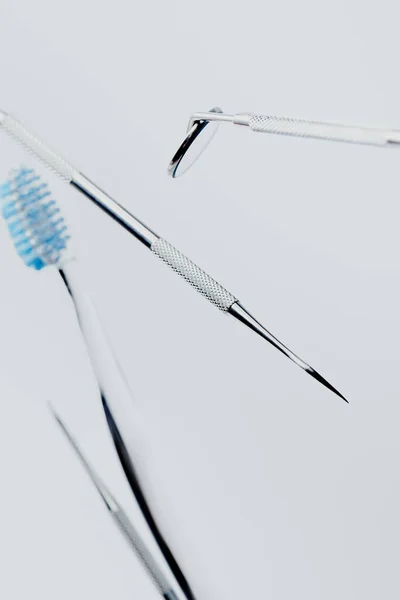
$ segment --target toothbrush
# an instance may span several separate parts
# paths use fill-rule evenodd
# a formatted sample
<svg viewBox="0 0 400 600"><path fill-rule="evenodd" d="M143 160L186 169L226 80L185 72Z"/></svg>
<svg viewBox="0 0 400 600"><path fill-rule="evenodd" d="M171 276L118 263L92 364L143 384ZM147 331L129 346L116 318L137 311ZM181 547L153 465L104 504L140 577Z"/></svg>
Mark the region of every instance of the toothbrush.
<svg viewBox="0 0 400 600"><path fill-rule="evenodd" d="M60 211L47 186L31 169L21 168L11 172L7 183L0 187L0 208L18 253L28 267L40 270L49 265L57 268L71 296L83 336L97 381L108 426L122 466L133 493L152 534L168 566L188 600L194 600L193 592L160 531L149 507L139 481L131 456L137 460L143 452L144 438L140 416L135 409L135 405L130 390L100 323L95 309L80 280L78 262L72 253L70 239L66 225ZM129 451L124 440L129 439ZM128 421L126 415L132 415Z"/></svg>
<svg viewBox="0 0 400 600"><path fill-rule="evenodd" d="M344 396L313 368L295 354L273 335L245 309L239 300L173 246L159 236L138 219L131 214L67 161L30 132L18 121L12 116L0 110L0 127L13 138L24 146L63 180L71 185L93 202L136 238L212 303L225 313L229 314L255 332L296 364L307 373L331 391L347 402Z"/></svg>
<svg viewBox="0 0 400 600"><path fill-rule="evenodd" d="M103 500L107 508L115 523L126 540L137 556L147 573L162 596L166 600L179 600L170 584L132 523L129 519L126 513L116 500L97 474L85 458L77 443L67 428L65 424L57 414L50 404L50 408L56 421L70 444Z"/></svg>

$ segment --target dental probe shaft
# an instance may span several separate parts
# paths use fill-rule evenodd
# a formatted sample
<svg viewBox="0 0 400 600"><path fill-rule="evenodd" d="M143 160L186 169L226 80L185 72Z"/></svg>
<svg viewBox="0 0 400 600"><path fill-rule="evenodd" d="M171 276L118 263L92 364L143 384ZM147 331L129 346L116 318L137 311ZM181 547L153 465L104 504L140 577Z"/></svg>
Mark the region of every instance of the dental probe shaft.
<svg viewBox="0 0 400 600"><path fill-rule="evenodd" d="M285 346L247 312L235 297L178 250L161 238L144 224L125 209L106 193L30 132L18 121L13 117L4 112L0 111L0 126L12 137L23 145L62 179L77 189L126 229L197 290L201 294L220 309L236 318L282 352L287 357L326 387L347 402L345 398L315 370L292 352Z"/></svg>
<svg viewBox="0 0 400 600"><path fill-rule="evenodd" d="M56 421L60 427L66 438L74 450L81 463L103 500L108 510L117 526L129 544L136 554L149 576L162 596L166 600L178 600L177 596L154 558L124 511L83 455L75 440L61 419L50 404L50 409Z"/></svg>

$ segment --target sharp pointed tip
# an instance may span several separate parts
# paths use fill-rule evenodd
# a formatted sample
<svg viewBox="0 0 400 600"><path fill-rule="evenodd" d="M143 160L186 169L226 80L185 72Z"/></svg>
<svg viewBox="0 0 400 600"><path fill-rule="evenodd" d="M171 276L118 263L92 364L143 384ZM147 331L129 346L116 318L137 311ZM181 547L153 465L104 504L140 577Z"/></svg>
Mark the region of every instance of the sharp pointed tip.
<svg viewBox="0 0 400 600"><path fill-rule="evenodd" d="M237 300L229 307L229 313L263 338L310 375L348 404L350 402L324 378L309 365L290 350L266 329L253 317L248 312Z"/></svg>
<svg viewBox="0 0 400 600"><path fill-rule="evenodd" d="M342 400L348 404L349 404L349 400L346 399L340 392L336 391L336 393Z"/></svg>
<svg viewBox="0 0 400 600"><path fill-rule="evenodd" d="M310 367L307 371L311 376L339 397L349 405L349 401L335 388L323 377L316 371Z"/></svg>

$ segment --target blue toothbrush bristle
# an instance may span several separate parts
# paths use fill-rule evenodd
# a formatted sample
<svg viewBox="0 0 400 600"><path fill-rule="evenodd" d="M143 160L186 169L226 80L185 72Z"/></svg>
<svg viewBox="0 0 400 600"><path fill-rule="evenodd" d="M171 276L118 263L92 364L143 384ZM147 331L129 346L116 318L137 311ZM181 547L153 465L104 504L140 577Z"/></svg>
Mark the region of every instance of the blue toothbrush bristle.
<svg viewBox="0 0 400 600"><path fill-rule="evenodd" d="M49 265L59 265L70 238L63 218L55 200L50 199L51 195L47 185L43 183L33 170L24 168L12 171L7 182L0 186L0 209L18 254L29 267L40 270Z"/></svg>

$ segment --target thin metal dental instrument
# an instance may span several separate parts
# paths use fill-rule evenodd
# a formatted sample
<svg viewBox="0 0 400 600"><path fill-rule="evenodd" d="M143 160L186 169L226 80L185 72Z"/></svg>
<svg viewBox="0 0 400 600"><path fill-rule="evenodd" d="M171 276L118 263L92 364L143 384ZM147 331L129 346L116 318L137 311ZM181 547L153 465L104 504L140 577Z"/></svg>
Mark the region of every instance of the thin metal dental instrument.
<svg viewBox="0 0 400 600"><path fill-rule="evenodd" d="M125 209L64 159L26 129L22 124L9 114L0 111L0 127L29 150L64 181L70 184L92 201L127 230L213 304L247 326L271 344L315 379L347 402L343 395L339 392L309 365L293 353L256 320L241 304L234 296L173 246L160 237Z"/></svg>
<svg viewBox="0 0 400 600"><path fill-rule="evenodd" d="M178 598L156 561L131 522L125 512L102 481L83 455L81 450L64 423L50 404L50 409L56 421L70 444L103 500L111 516L124 537L137 556L147 573L162 596L166 600L178 600Z"/></svg>
<svg viewBox="0 0 400 600"><path fill-rule="evenodd" d="M296 119L270 116L253 113L233 114L224 114L220 108L216 107L207 112L200 112L192 114L189 120L186 137L180 146L169 164L168 173L174 178L184 174L200 156L213 138L220 123L229 122L235 125L247 127L253 131L267 133L353 143L358 144L381 146L400 144L400 130L380 129Z"/></svg>
<svg viewBox="0 0 400 600"><path fill-rule="evenodd" d="M145 454L146 438L145 426L127 381L101 322L94 304L86 290L85 279L80 271L78 259L74 252L70 231L56 200L47 185L32 169L22 167L10 171L8 179L0 188L0 214L6 225L17 253L26 266L38 272L48 267L57 270L70 295L82 336L97 384L107 423L120 461L136 501L147 523L149 532L162 554L173 580L177 582L186 600L196 600L188 582L174 557L153 516L142 487L140 476L140 465Z"/></svg>

